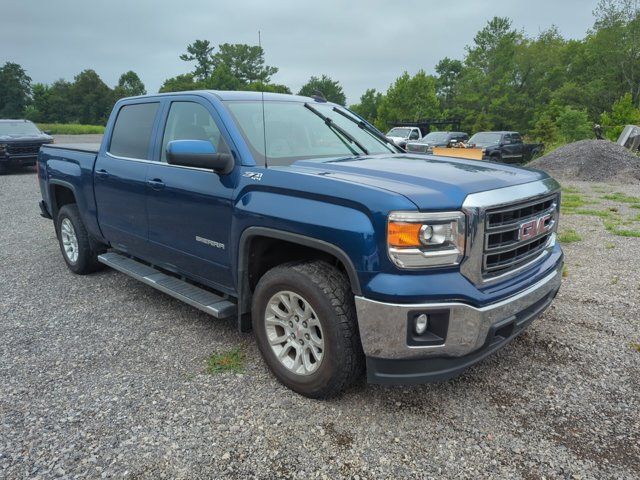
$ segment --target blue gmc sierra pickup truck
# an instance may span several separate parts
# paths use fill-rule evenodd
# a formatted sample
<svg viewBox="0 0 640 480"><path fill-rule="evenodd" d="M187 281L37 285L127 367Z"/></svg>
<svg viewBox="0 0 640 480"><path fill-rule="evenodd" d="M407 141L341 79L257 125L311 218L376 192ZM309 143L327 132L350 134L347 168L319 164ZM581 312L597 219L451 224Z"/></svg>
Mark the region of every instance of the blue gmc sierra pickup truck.
<svg viewBox="0 0 640 480"><path fill-rule="evenodd" d="M48 145L41 148L38 161L42 216L53 219L63 258L73 273L87 274L107 265L219 318L234 317L241 331L253 331L264 359L279 381L305 396L320 398L338 394L366 369L370 383L419 383L450 378L508 343L550 304L560 287L563 254L556 240L560 198L559 184L543 172L478 161L406 154L359 116L324 99L266 93L197 91L127 98L116 102L101 145Z"/></svg>

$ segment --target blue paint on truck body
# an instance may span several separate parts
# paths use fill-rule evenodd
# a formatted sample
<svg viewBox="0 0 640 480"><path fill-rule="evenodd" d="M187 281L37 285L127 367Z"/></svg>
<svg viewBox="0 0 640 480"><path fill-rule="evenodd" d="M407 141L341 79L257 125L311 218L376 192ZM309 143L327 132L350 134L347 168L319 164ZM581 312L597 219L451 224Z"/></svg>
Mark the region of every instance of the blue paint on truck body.
<svg viewBox="0 0 640 480"><path fill-rule="evenodd" d="M264 167L255 157L226 102L260 101L261 93L197 91L122 99L116 104L107 125L102 145L95 151L44 145L39 156L40 186L47 211L56 218L56 187L71 189L89 233L100 242L233 296L242 295L247 233L253 228L261 232L285 232L295 238L315 240L344 259L355 293L374 300L402 303L416 302L459 301L478 307L494 303L536 283L561 262L562 253L558 245L543 261L507 279L480 287L461 274L459 266L409 270L401 270L389 259L386 242L388 215L394 211L459 211L469 194L525 184L548 178L544 172L485 162L402 153L299 160L287 166ZM227 175L161 162L163 138L170 108L173 102L197 102L211 115L236 162L233 170ZM123 106L157 103L148 150L143 158L123 158L108 152L117 116ZM311 98L265 93L264 102L315 102ZM197 236L214 242L219 248L196 240Z"/></svg>

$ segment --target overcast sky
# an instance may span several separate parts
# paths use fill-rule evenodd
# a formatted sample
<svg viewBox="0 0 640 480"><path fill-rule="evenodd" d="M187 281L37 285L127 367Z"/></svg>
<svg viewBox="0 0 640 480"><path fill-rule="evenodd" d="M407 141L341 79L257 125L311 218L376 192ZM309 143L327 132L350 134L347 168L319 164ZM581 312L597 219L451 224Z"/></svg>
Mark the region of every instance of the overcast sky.
<svg viewBox="0 0 640 480"><path fill-rule="evenodd" d="M294 93L313 75L327 74L341 82L350 103L356 102L365 89L372 87L383 91L405 70L415 74L421 68L432 74L436 62L443 57L462 58L465 45L470 44L476 32L494 15L511 17L515 27L533 36L555 23L566 38L581 38L593 23L592 12L598 0L460 0L456 1L406 0L326 0L311 2L300 0L129 0L0 0L0 64L11 61L21 64L34 81L50 83L61 77L70 80L83 69L94 68L108 85L113 86L122 72L133 70L139 74L149 93L156 92L165 78L188 72L192 66L177 58L194 39L208 39L212 44L227 43L257 44L257 31L261 30L267 63L281 69L272 81L288 85Z"/></svg>

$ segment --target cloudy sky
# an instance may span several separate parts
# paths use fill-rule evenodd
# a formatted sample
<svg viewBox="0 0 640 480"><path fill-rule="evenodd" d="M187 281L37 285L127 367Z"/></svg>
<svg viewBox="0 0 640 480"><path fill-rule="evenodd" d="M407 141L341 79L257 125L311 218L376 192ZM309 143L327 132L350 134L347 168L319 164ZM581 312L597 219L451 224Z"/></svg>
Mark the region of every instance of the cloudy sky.
<svg viewBox="0 0 640 480"><path fill-rule="evenodd" d="M281 69L273 80L287 85L295 92L313 75L327 74L341 82L350 103L356 102L367 87L384 91L404 70L414 73L422 68L431 73L438 60L446 56L460 58L478 30L494 15L511 17L515 27L533 36L555 23L566 37L581 38L593 23L592 12L598 0L460 0L456 1L410 0L327 0L311 2L302 0L107 0L0 0L0 65L9 60L21 64L35 82L50 83L59 78L70 79L84 69L93 67L109 86L116 84L120 74L131 69L138 73L150 93L156 92L164 79L190 70L190 65L177 58L194 39L209 39L213 45L226 42L257 44L257 31L261 30L267 63Z"/></svg>

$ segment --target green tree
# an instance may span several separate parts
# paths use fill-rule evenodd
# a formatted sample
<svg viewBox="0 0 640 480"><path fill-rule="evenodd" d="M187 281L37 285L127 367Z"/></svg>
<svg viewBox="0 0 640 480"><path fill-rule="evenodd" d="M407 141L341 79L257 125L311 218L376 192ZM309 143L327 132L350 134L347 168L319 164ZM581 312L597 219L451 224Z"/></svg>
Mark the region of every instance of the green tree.
<svg viewBox="0 0 640 480"><path fill-rule="evenodd" d="M203 82L195 80L193 74L189 73L170 78L165 80L159 90L159 93L174 92L196 90L206 88Z"/></svg>
<svg viewBox="0 0 640 480"><path fill-rule="evenodd" d="M312 96L321 93L327 100L344 106L346 102L346 97L343 91L342 87L338 81L335 81L328 76L323 74L321 77L312 76L306 84L302 87L298 93L298 95L307 96Z"/></svg>
<svg viewBox="0 0 640 480"><path fill-rule="evenodd" d="M113 105L113 92L100 78L94 70L88 69L77 75L71 88L71 93L74 100L74 115L77 122L84 124L98 124L105 125Z"/></svg>
<svg viewBox="0 0 640 480"><path fill-rule="evenodd" d="M573 142L584 139L592 138L592 125L588 118L586 110L578 110L571 107L564 107L563 111L561 112L556 121L559 134L561 138L564 142Z"/></svg>
<svg viewBox="0 0 640 480"><path fill-rule="evenodd" d="M218 52L211 57L214 67L217 68L222 64L226 65L232 74L243 84L247 84L259 81L265 83L269 83L271 76L278 72L278 68L266 65L265 66L264 51L261 46L253 46L245 44L235 44L223 43L218 46Z"/></svg>
<svg viewBox="0 0 640 480"><path fill-rule="evenodd" d="M204 87L208 89L219 90L240 90L244 83L234 75L228 65L224 63L216 65L216 66L211 75L203 81Z"/></svg>
<svg viewBox="0 0 640 480"><path fill-rule="evenodd" d="M146 94L145 86L136 73L132 71L128 71L120 76L117 86L114 89L114 95L116 100L121 98L142 95Z"/></svg>
<svg viewBox="0 0 640 480"><path fill-rule="evenodd" d="M31 90L31 79L20 65L12 62L6 62L0 69L0 117L9 118L19 118L23 116L26 108L30 100Z"/></svg>
<svg viewBox="0 0 640 480"><path fill-rule="evenodd" d="M196 63L193 73L193 77L198 80L203 80L209 77L213 71L214 65L212 54L214 48L208 40L196 40L187 46L187 52L180 55L180 59L188 62L195 61Z"/></svg>
<svg viewBox="0 0 640 480"><path fill-rule="evenodd" d="M443 109L451 110L455 107L454 100L456 98L458 87L458 83L464 67L463 63L459 60L451 59L447 57L439 61L435 68L436 73L438 74L436 86L437 86L437 94Z"/></svg>
<svg viewBox="0 0 640 480"><path fill-rule="evenodd" d="M406 71L390 86L379 105L376 125L381 129L386 130L391 123L404 120L415 121L425 118L437 118L439 114L439 103L436 93L436 81L435 77L428 75L421 69L417 74L411 77Z"/></svg>
<svg viewBox="0 0 640 480"><path fill-rule="evenodd" d="M243 87L243 90L251 91L266 92L274 93L291 94L291 91L286 85L278 84L263 83L259 81L253 82Z"/></svg>
<svg viewBox="0 0 640 480"><path fill-rule="evenodd" d="M373 124L377 121L379 107L383 99L382 93L378 92L374 89L367 89L364 94L360 98L360 103L350 106L350 109Z"/></svg>
<svg viewBox="0 0 640 480"><path fill-rule="evenodd" d="M626 124L640 125L640 109L635 106L633 102L631 93L627 93L612 105L611 112L606 112L601 115L601 123L607 137L613 141L617 140Z"/></svg>

